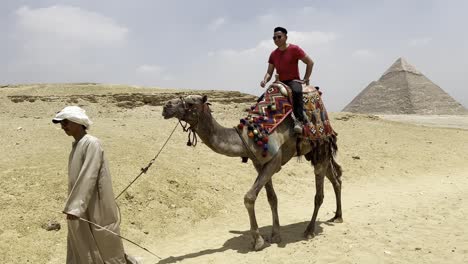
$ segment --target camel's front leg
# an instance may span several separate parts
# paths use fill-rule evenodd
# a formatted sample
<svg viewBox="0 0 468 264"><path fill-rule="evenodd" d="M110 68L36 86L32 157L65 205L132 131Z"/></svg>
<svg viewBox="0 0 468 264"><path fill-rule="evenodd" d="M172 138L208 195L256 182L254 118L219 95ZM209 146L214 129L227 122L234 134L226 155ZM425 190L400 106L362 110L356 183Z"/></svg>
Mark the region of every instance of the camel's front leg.
<svg viewBox="0 0 468 264"><path fill-rule="evenodd" d="M281 242L280 229L279 219L278 212L278 207L277 209L278 202L276 194L273 187L272 180L270 180L270 181L266 183L265 187L269 204L271 208L272 214L273 225L271 239L270 243L277 243Z"/></svg>
<svg viewBox="0 0 468 264"><path fill-rule="evenodd" d="M254 249L257 251L262 249L266 246L264 240L259 231L255 213L255 202L260 191L271 179L272 175L277 171L280 164L281 159L278 153L273 159L263 166L263 168L259 169L259 174L255 182L251 188L244 197L244 203L248 212L250 221L251 231L253 237L254 243Z"/></svg>
<svg viewBox="0 0 468 264"><path fill-rule="evenodd" d="M314 237L315 225L317 217L318 212L323 202L324 194L323 189L324 181L324 177L325 177L324 173L317 173L317 171L315 175L316 193L314 203L314 210L312 218L304 233L304 236L308 239L309 239Z"/></svg>

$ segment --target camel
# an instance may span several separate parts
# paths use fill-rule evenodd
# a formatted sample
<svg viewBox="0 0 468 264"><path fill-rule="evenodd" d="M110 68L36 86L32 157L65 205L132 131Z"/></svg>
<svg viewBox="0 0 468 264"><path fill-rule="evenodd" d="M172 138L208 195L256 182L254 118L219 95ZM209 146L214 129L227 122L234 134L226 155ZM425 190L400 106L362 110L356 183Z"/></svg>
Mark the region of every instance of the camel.
<svg viewBox="0 0 468 264"><path fill-rule="evenodd" d="M273 216L272 232L269 243L277 243L281 242L280 227L277 206L278 202L271 177L280 170L282 166L296 156L304 156L314 167L316 190L313 214L310 222L304 232L305 239L310 239L314 237L314 230L318 212L324 197L324 178L327 177L332 183L336 199L336 209L335 216L329 222L342 223L341 192L341 168L333 158L337 149L335 134L326 140L314 141L303 140L298 142L298 137L293 131L293 118L289 116L269 135L270 141L277 151L274 155L262 156L260 151L244 132L240 131L242 138L236 127L228 128L221 126L212 116L207 96L195 95L188 96L170 100L164 105L162 114L165 119L176 118L189 124L191 132L198 134L199 138L211 149L217 153L232 157L247 157L251 159L258 174L253 185L244 196L244 203L250 219L250 230L253 240L253 249L257 251L262 249L268 245L259 231L255 213L255 202L261 189L265 187L268 200Z"/></svg>

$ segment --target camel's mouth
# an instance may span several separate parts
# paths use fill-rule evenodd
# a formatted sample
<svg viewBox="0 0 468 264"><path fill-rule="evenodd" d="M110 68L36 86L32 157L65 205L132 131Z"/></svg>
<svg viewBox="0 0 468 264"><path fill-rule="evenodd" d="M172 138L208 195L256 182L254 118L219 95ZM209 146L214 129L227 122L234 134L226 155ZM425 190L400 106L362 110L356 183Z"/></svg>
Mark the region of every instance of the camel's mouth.
<svg viewBox="0 0 468 264"><path fill-rule="evenodd" d="M165 118L163 119L168 119L172 118L176 116L176 112L174 108L172 107L165 106L163 107L162 116Z"/></svg>
<svg viewBox="0 0 468 264"><path fill-rule="evenodd" d="M165 118L163 119L168 119L172 117L168 112L168 108L165 106L163 107L162 116Z"/></svg>

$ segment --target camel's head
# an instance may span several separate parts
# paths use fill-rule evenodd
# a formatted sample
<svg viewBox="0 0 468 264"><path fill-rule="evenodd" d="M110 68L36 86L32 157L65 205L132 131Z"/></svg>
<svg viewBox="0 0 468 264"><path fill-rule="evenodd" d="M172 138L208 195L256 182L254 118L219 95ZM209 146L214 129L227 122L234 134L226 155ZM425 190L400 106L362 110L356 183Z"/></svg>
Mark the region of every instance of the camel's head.
<svg viewBox="0 0 468 264"><path fill-rule="evenodd" d="M209 112L208 107L209 103L206 101L208 100L206 95L203 96L199 95L191 95L170 100L164 105L162 114L165 119L176 118L184 121L189 123L198 122L199 117L202 112L207 111Z"/></svg>

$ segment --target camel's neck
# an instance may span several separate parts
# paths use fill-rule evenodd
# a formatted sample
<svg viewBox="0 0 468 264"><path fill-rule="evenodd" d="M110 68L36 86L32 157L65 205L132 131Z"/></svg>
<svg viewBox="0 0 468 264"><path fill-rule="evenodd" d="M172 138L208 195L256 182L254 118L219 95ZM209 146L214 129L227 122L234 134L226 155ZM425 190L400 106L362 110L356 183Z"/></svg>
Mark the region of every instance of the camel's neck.
<svg viewBox="0 0 468 264"><path fill-rule="evenodd" d="M222 126L213 118L209 110L207 112L203 112L200 117L199 121L195 128L198 135L206 145L216 152L227 156L236 157L249 157L248 152L245 147L237 132L235 128L226 128Z"/></svg>

